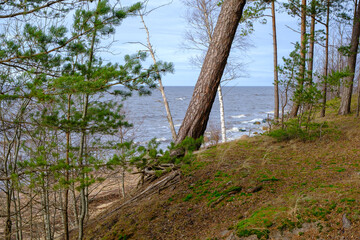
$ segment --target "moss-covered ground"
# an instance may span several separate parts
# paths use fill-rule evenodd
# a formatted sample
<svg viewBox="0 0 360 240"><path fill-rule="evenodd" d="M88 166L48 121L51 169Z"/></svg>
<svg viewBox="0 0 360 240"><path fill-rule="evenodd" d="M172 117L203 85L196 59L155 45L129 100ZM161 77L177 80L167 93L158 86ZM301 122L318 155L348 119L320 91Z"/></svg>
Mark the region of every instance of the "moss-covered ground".
<svg viewBox="0 0 360 240"><path fill-rule="evenodd" d="M231 233L243 238L254 235L259 239L281 239L284 233L290 239L341 239L360 238L360 119L353 116L338 116L330 109L326 118L316 121L327 121L331 131L315 141L305 141L295 140L279 142L269 136L261 136L243 140L239 140L215 146L198 154L192 164L182 166L182 179L180 183L151 197L125 207L104 218L95 219L88 226L86 232L87 239L224 239ZM350 227L343 224L344 214L351 223ZM110 206L113 208L122 203L118 202Z"/></svg>

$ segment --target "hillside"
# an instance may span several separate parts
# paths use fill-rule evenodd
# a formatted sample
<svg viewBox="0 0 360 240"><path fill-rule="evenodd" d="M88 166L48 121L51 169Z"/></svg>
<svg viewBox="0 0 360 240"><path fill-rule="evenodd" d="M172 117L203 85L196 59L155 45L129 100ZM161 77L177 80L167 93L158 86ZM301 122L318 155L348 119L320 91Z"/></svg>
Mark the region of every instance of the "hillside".
<svg viewBox="0 0 360 240"><path fill-rule="evenodd" d="M98 216L87 227L85 239L240 239L353 239L360 236L360 121L353 116L344 117L328 114L329 129L328 134L315 141L306 141L295 140L279 142L269 136L262 136L220 144L198 154L192 164L182 166L178 173L170 173L157 180L169 185L162 185L150 193L125 204L121 201L113 203L106 212ZM164 178L169 178L169 181L163 181Z"/></svg>

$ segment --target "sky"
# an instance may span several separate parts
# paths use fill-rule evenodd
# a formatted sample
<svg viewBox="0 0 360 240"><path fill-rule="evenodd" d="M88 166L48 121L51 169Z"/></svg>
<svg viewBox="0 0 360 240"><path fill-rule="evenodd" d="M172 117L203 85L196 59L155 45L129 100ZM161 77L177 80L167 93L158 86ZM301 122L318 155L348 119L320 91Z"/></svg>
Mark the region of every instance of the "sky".
<svg viewBox="0 0 360 240"><path fill-rule="evenodd" d="M193 56L198 52L193 52L183 49L181 45L185 38L184 36L187 28L187 23L185 18L187 9L185 5L179 0L174 0L171 4L165 6L157 9L144 18L150 32L152 45L156 52L156 56L158 60L174 63L174 74L168 74L163 77L163 84L166 86L195 86L200 69L193 67L189 60ZM244 70L245 77L227 83L228 86L273 86L273 56L272 33L271 19L269 18L267 24L254 23L255 32L249 37L248 41L253 47L249 47L246 54L237 54L241 61L246 63ZM146 35L139 17L127 17L118 29L114 37L115 41L111 48L111 54L107 54L105 59L120 62L124 55L136 53L139 49L144 49L138 42L146 43ZM288 26L295 29L299 29L298 20L290 17L285 13L277 13L277 22L279 65L281 61L282 56L287 56L293 49L293 44L300 38L299 34L289 29ZM156 7L169 2L169 0L150 0L148 8ZM127 6L138 1L127 0L122 2L123 6ZM150 57L148 63L151 63Z"/></svg>

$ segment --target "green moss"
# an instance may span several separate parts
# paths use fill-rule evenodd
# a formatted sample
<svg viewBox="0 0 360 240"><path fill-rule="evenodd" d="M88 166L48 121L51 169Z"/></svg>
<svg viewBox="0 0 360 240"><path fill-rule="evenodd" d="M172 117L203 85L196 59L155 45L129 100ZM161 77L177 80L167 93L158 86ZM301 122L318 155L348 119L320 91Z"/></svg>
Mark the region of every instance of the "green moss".
<svg viewBox="0 0 360 240"><path fill-rule="evenodd" d="M264 178L259 181L263 182L267 182L265 181L274 182L278 181L280 180L274 177L270 177L272 178Z"/></svg>
<svg viewBox="0 0 360 240"><path fill-rule="evenodd" d="M267 239L269 236L269 232L268 228L272 226L274 221L285 213L286 208L282 207L275 207L269 206L271 207L265 207L258 210L253 213L250 217L245 219L241 221L236 225L237 233L239 237L249 236L254 234L258 236L259 239L263 238Z"/></svg>
<svg viewBox="0 0 360 240"><path fill-rule="evenodd" d="M183 197L183 201L186 202L192 199L193 198L193 194L188 194L184 199Z"/></svg>
<svg viewBox="0 0 360 240"><path fill-rule="evenodd" d="M247 237L252 235L256 235L258 239L268 239L269 237L270 231L268 229L260 230L256 229L252 229L248 230L246 229L244 230L239 230L237 233L238 236L241 237Z"/></svg>
<svg viewBox="0 0 360 240"><path fill-rule="evenodd" d="M289 219L285 218L287 219L282 220L281 225L277 228L281 231L283 231L287 230L291 231L296 228L301 228L302 225L301 222L294 222Z"/></svg>
<svg viewBox="0 0 360 240"><path fill-rule="evenodd" d="M190 175L195 171L203 168L209 164L210 163L205 162L201 162L201 161L196 160L186 164L182 164L181 167L181 171L184 176L186 176Z"/></svg>

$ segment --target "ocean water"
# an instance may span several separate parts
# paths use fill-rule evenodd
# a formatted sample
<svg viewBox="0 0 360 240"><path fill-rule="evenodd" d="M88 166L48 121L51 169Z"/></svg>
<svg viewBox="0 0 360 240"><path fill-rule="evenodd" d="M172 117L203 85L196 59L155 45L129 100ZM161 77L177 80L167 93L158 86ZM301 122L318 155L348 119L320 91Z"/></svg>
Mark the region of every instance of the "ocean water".
<svg viewBox="0 0 360 240"><path fill-rule="evenodd" d="M256 132L262 132L262 126L267 125L264 120L269 117L273 117L274 100L273 93L273 87L253 87L225 86L223 89L223 94L225 113L225 121L227 133L227 140L232 140L240 137L245 134L252 135ZM159 90L155 89L150 96L139 96L136 94L124 101L124 110L128 121L133 124L133 128L127 132L127 138L133 140L138 143L144 144L155 137L160 143L160 147L164 149L169 145L172 140L171 132L167 120L166 113L161 94ZM194 87L164 87L172 115L176 130L178 131L186 112L189 103L193 93ZM220 116L218 99L216 97L211 113L207 128L207 135L211 131L220 131ZM261 125L257 125L253 122L261 122Z"/></svg>

